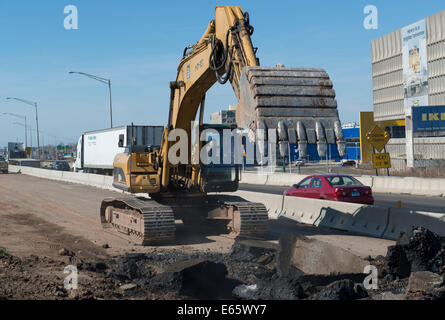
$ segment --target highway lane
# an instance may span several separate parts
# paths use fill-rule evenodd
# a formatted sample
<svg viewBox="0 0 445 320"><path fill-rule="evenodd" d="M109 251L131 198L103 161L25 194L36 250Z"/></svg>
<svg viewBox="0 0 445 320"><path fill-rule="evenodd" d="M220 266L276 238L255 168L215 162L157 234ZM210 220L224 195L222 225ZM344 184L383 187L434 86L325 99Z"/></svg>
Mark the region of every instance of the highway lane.
<svg viewBox="0 0 445 320"><path fill-rule="evenodd" d="M109 197L122 196L122 193L77 184L51 180L20 174L0 175L0 245L11 252L24 255L39 253L50 254L49 249L65 247L70 250L73 237L80 241L75 247L85 253L87 249L92 251L103 250L102 245L107 244L111 247L105 251L110 255L119 255L130 251L147 253L157 249L157 246L136 246L126 237L120 233L102 228L99 217L99 210L102 199ZM276 243L283 232L293 232L307 237L324 241L350 251L362 257L386 255L387 247L394 244L394 241L357 235L343 231L326 229L308 225L299 224L287 219L271 219L269 226L269 232L265 241ZM195 225L177 224L176 240L174 244L162 246L162 249L174 249L192 252L199 251L229 252L234 241L233 237L227 234L216 233L207 228L204 222L199 229Z"/></svg>
<svg viewBox="0 0 445 320"><path fill-rule="evenodd" d="M419 196L403 194L375 193L373 193L375 201L375 205L382 206L392 207L396 208L399 200L402 202L402 208L413 210L445 213L445 197L437 197ZM288 187L276 186L257 185L245 184L240 184L239 190L275 194L282 194Z"/></svg>

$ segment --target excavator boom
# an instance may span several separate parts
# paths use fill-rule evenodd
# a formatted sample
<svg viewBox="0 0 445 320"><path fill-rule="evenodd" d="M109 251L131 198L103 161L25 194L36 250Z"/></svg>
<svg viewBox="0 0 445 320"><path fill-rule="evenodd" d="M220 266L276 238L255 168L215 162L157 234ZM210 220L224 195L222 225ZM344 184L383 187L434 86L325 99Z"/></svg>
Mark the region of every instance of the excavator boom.
<svg viewBox="0 0 445 320"><path fill-rule="evenodd" d="M221 83L230 82L238 101L236 119L238 127L255 131L259 129L276 130L281 157L287 155L289 142L298 145L300 158L306 158L308 144L316 144L319 157L325 158L328 144L336 144L341 157L345 156L345 143L338 114L335 93L331 80L325 70L312 68L261 67L251 40L253 28L250 24L249 15L243 12L241 7L218 6L215 11L215 19L210 22L203 36L196 45L186 48L179 66L171 112L171 127L184 129L190 133L190 122L194 120L199 106L209 88L217 82Z"/></svg>

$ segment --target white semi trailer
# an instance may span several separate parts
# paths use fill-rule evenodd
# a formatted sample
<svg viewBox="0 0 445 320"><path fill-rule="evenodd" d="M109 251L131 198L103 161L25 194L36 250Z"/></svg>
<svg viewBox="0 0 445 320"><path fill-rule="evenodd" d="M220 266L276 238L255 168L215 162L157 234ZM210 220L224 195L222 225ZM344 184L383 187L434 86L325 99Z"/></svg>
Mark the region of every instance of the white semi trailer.
<svg viewBox="0 0 445 320"><path fill-rule="evenodd" d="M153 147L160 146L164 128L161 126L155 126L128 125L106 129L86 132L82 134L78 141L77 147L76 158L73 168L75 172L80 172L102 174L106 174L111 175L113 170L113 161L115 156L119 153L125 152L125 148L131 145L132 141L134 146Z"/></svg>

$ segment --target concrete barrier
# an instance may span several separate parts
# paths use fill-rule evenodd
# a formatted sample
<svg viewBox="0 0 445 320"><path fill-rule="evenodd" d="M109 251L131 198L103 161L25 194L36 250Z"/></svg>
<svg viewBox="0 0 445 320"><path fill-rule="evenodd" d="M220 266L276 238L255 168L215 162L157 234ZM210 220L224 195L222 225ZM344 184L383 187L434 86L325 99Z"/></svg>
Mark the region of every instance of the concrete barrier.
<svg viewBox="0 0 445 320"><path fill-rule="evenodd" d="M375 177L369 176L355 176L355 178L363 184L372 188L373 188L373 178Z"/></svg>
<svg viewBox="0 0 445 320"><path fill-rule="evenodd" d="M373 191L375 192L396 193L403 193L406 189L404 185L404 178L400 177L374 177L373 180Z"/></svg>
<svg viewBox="0 0 445 320"><path fill-rule="evenodd" d="M345 273L354 274L359 274L363 273L364 267L370 263L350 252L344 249L326 242L316 239L310 239L302 236L294 235L285 235L280 238L280 254L278 258L281 269L287 264L291 264L307 274L326 275ZM285 261L289 259L291 261Z"/></svg>
<svg viewBox="0 0 445 320"><path fill-rule="evenodd" d="M284 199L283 207L281 215L298 222L301 223L313 225L319 217L321 213L321 209L325 204L325 200L311 199L298 197L294 197L286 196Z"/></svg>
<svg viewBox="0 0 445 320"><path fill-rule="evenodd" d="M250 172L242 172L241 177L241 179L242 183L260 185L265 185L267 181L268 177L268 175L266 174L261 174Z"/></svg>
<svg viewBox="0 0 445 320"><path fill-rule="evenodd" d="M17 173L20 168L19 166L11 165L8 166L8 171L11 173Z"/></svg>
<svg viewBox="0 0 445 320"><path fill-rule="evenodd" d="M437 196L444 196L445 192L445 179L435 178L428 178L406 177L373 177L373 181L372 190L375 192L395 193L416 195Z"/></svg>
<svg viewBox="0 0 445 320"><path fill-rule="evenodd" d="M67 181L75 183L79 183L81 182L79 176L78 178L78 174L74 172L69 172L67 171L62 173L62 179L65 181Z"/></svg>
<svg viewBox="0 0 445 320"><path fill-rule="evenodd" d="M388 225L389 213L389 208L363 205L350 203L345 203L328 201L330 203L321 208L321 213L314 225L320 227L324 227L346 231L377 237L382 237Z"/></svg>
<svg viewBox="0 0 445 320"><path fill-rule="evenodd" d="M278 217L281 213L283 204L283 195L266 194L247 191L238 191L234 193L230 193L231 195L235 195L243 198L248 201L253 202L263 203L269 213L269 217L274 218Z"/></svg>
<svg viewBox="0 0 445 320"><path fill-rule="evenodd" d="M88 179L88 185L102 188L104 185L105 176L103 175L87 174L86 178Z"/></svg>
<svg viewBox="0 0 445 320"><path fill-rule="evenodd" d="M406 189L408 189L410 194L420 195L437 196L442 196L445 192L445 179L429 178L418 178L406 177L404 179L405 183L404 185Z"/></svg>
<svg viewBox="0 0 445 320"><path fill-rule="evenodd" d="M298 183L304 178L307 176L303 175L293 174L287 173L289 174L283 173L277 173L273 174L269 174L267 180L266 185L283 186L291 186Z"/></svg>
<svg viewBox="0 0 445 320"><path fill-rule="evenodd" d="M281 173L265 174L259 173L252 171L254 172L243 172L241 176L241 183L250 184L262 185L285 186L290 186L299 182L307 176L305 175L294 174L288 173Z"/></svg>
<svg viewBox="0 0 445 320"><path fill-rule="evenodd" d="M105 176L104 179L104 184L103 188L106 189L117 191L115 190L117 189L112 186L113 180L113 176Z"/></svg>
<svg viewBox="0 0 445 320"><path fill-rule="evenodd" d="M49 171L49 173L47 175L50 179L55 180L62 180L62 171L51 170L47 170L43 169L44 170L42 173L47 174L44 171ZM36 170L38 170L37 168Z"/></svg>
<svg viewBox="0 0 445 320"><path fill-rule="evenodd" d="M112 186L113 177L93 174L79 173L65 171L61 171L28 167L13 166L11 164L9 167L9 171L15 173L20 172L24 174L54 180L80 184L92 186L105 189L115 190Z"/></svg>
<svg viewBox="0 0 445 320"><path fill-rule="evenodd" d="M412 211L404 209L400 209L390 208L388 225L384 234L383 235L384 238L392 239L396 239L400 232L405 232L412 226L421 226L427 228L441 236L445 236L445 214L439 213L424 212L416 211Z"/></svg>

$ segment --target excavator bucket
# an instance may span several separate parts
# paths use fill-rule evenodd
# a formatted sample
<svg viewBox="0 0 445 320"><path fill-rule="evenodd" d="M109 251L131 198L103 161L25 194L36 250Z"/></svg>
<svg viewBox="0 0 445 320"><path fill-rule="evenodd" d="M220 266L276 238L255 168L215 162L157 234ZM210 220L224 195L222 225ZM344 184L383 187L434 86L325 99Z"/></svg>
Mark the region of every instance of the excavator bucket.
<svg viewBox="0 0 445 320"><path fill-rule="evenodd" d="M256 133L256 129L276 129L278 145L281 156L286 156L288 151L288 143L297 144L300 158L304 158L308 155L307 148L308 144L316 144L318 153L321 158L326 158L327 144L336 144L340 157L346 156L344 136L339 118L333 85L324 69L306 68L272 67L252 66L243 68L240 79L239 102L236 113L236 119L238 127L252 130Z"/></svg>

